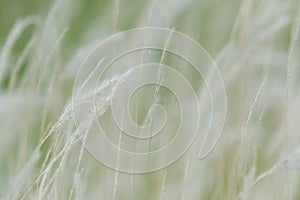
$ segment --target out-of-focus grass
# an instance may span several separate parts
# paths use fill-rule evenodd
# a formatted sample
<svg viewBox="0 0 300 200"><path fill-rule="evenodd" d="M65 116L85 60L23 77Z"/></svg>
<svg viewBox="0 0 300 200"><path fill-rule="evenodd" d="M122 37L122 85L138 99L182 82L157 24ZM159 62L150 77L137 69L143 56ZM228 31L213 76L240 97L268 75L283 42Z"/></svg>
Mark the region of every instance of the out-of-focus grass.
<svg viewBox="0 0 300 200"><path fill-rule="evenodd" d="M208 1L176 0L152 1L83 1L61 0L56 2L31 0L21 1L12 0L8 1L0 0L0 7L0 162L0 198L7 199L112 199L293 199L300 199L299 186L300 152L300 137L299 133L300 99L299 93L300 69L299 51L300 45L300 5L299 1L262 0L229 1L217 0ZM228 109L226 122L221 139L212 154L205 160L198 160L196 155L199 147L198 143L173 165L157 172L140 175L118 173L98 163L83 149L71 120L61 123L60 118L72 95L72 89L78 67L90 48L112 34L121 31L142 26L155 26L173 28L189 35L205 47L216 62L224 79L228 101ZM140 117L144 117L149 103L146 98L137 103ZM163 103L171 102L169 95L162 92ZM204 107L209 107L209 101L205 100ZM204 117L207 111L203 109Z"/></svg>

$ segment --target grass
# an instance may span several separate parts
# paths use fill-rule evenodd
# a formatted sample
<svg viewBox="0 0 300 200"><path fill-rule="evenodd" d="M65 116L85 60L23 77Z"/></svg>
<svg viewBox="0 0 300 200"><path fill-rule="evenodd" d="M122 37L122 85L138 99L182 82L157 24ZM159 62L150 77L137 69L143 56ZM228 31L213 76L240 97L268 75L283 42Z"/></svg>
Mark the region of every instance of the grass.
<svg viewBox="0 0 300 200"><path fill-rule="evenodd" d="M299 86L300 76L300 3L296 0L284 2L279 0L209 1L173 0L155 1L82 1L62 0L44 3L32 0L25 1L29 4L3 0L0 4L0 144L0 199L174 199L287 199L300 200L299 184L300 176L300 136L299 132L300 100ZM169 76L163 65L171 66L187 79L199 100L200 122L197 137L190 148L174 163L152 173L122 173L123 166L128 166L135 172L142 168L156 166L150 152L164 147L173 137L180 124L179 105L186 107L189 114L185 120L192 125L194 119L191 96L178 100L171 89L159 84L136 88L128 103L131 122L124 111L114 118L111 101L124 86L132 87L125 82L143 80L153 75L157 83L172 82L180 92L186 88L176 79ZM206 49L217 65L224 80L227 98L227 115L222 134L212 152L203 159L199 159L199 152L212 112L210 97L204 82L189 63L166 50L171 46L176 46L176 30L192 37ZM171 32L164 39L163 49L143 49L129 53L115 61L100 77L99 73L111 58L103 57L89 60L89 51L113 34L133 28L151 26L169 28ZM95 133L97 122L102 126L107 138L115 144L117 151L110 152L108 147L101 143L102 153L110 159L113 166L107 166L96 159L91 145L87 150L84 145L93 144L94 138L89 138L89 133ZM141 37L137 35L124 42L122 46L107 46L104 53L115 53L130 47L141 39L151 43L150 37L147 33ZM148 63L158 63L158 70L133 76L135 66ZM146 157L143 161L130 163L130 160L122 150L145 153ZM222 112L222 88L215 88L217 99L214 108L217 115ZM135 140L138 136L153 136L157 127L163 124L167 134L155 136L151 139ZM119 130L118 126L128 128L132 121L135 126L133 137ZM179 45L186 55L199 56L186 44ZM167 160L176 153L160 154L160 159ZM206 73L213 81L217 74L209 69ZM182 148L177 145L174 151ZM81 65L85 59L87 65ZM218 125L212 124L213 130ZM187 142L183 136L182 143ZM119 119L119 124L114 123Z"/></svg>

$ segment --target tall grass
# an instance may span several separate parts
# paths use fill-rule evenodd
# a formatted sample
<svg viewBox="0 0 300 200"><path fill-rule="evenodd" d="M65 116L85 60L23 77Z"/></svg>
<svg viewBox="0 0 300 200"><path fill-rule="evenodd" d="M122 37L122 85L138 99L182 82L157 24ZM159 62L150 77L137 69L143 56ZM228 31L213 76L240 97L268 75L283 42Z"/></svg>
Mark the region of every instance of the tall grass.
<svg viewBox="0 0 300 200"><path fill-rule="evenodd" d="M263 0L225 1L220 0L204 1L179 0L147 1L84 1L58 0L50 8L39 2L34 3L39 10L20 17L17 11L23 10L11 1L0 1L0 8L16 7L16 13L3 12L7 22L1 20L0 57L0 199L188 199L300 199L300 136L299 131L300 103L300 1ZM201 102L200 111L201 118L199 135L189 150L173 164L155 172L139 174L124 173L118 168L122 158L119 151L114 169L107 167L92 156L85 148L88 132L92 130L95 116L105 125L108 137L119 149L147 153L164 145L173 136L167 135L159 139L135 141L122 132L114 125L111 110L111 100L117 90L130 76L132 66L154 61L161 66L168 63L187 77ZM211 111L209 95L202 80L198 79L188 63L164 50L144 50L117 62L115 68L105 73L106 79L99 79L97 72L107 58L100 58L94 67L85 71L79 70L82 62L97 44L116 32L145 26L169 27L172 31L180 31L192 37L206 49L216 62L225 83L227 98L227 117L221 137L212 152L203 161L197 158L205 130L208 126ZM164 106L168 115L166 128L170 133L177 129L180 119L177 114L178 103L171 92L157 84L136 91L129 104L132 120L141 126L149 123L148 110L154 102ZM79 90L72 90L78 78L78 73L87 79L79 80ZM81 113L83 117L74 124L73 111ZM164 72L160 69L157 74L157 83L164 79ZM85 113L84 109L94 103L96 109ZM161 117L160 113L153 112L151 116ZM188 98L182 104L189 107ZM183 45L183 49L189 53L189 48ZM217 88L218 94L222 93L221 88ZM218 105L214 105L216 110L220 112ZM140 80L148 75L143 73Z"/></svg>

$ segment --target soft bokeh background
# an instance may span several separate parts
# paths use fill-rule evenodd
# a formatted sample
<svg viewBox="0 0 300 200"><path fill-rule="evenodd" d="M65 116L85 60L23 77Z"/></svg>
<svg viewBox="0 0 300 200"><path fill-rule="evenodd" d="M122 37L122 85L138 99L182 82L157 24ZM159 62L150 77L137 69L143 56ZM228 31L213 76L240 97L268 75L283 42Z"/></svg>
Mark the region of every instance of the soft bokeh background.
<svg viewBox="0 0 300 200"><path fill-rule="evenodd" d="M300 199L300 141L300 103L299 87L300 81L300 0L283 1L279 0L202 0L130 0L126 1L116 0L111 1L77 0L44 1L32 0L0 0L0 199L173 199ZM120 31L143 26L153 26L173 28L192 37L204 47L216 62L224 79L228 100L227 117L222 136L213 152L204 160L197 159L197 144L174 164L157 172L139 175L126 174L108 168L96 161L84 150L76 134L72 120L60 121L70 100L76 73L82 60L91 48L109 36ZM146 97L135 105L141 110L147 110L148 106ZM203 109L202 116L208 114L209 110ZM145 112L140 113L141 118L145 117ZM204 107L209 106L209 102L205 101Z"/></svg>

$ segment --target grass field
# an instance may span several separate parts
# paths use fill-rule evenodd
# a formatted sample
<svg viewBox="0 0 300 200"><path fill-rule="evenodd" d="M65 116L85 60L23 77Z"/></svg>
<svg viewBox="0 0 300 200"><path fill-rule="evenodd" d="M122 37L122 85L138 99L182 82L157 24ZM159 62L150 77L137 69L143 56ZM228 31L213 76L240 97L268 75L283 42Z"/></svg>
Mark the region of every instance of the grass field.
<svg viewBox="0 0 300 200"><path fill-rule="evenodd" d="M130 1L78 0L37 1L0 0L0 199L76 199L197 200L219 199L300 200L300 29L300 0L227 0L134 0ZM99 139L99 126L106 137ZM205 137L207 129L212 133ZM162 29L143 27L161 27ZM223 129L218 139L218 132Z"/></svg>

